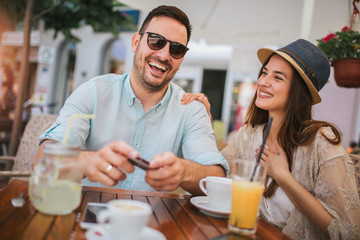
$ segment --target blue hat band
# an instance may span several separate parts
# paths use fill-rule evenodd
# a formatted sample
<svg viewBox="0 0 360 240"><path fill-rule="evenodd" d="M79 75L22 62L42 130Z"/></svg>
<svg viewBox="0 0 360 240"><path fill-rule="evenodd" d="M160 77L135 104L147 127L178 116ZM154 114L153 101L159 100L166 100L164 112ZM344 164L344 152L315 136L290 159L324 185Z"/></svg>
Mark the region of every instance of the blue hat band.
<svg viewBox="0 0 360 240"><path fill-rule="evenodd" d="M302 69L306 75L312 83L315 88L319 91L315 72L313 71L311 67L310 67L299 57L293 52L290 50L283 48L277 50L287 54L294 59L297 63Z"/></svg>

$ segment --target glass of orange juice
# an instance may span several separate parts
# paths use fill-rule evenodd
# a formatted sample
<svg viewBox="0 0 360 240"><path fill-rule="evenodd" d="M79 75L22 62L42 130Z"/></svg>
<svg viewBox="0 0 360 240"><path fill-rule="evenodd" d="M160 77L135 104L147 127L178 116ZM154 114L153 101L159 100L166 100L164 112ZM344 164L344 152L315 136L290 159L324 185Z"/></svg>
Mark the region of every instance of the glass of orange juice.
<svg viewBox="0 0 360 240"><path fill-rule="evenodd" d="M233 159L232 180L232 206L228 225L231 232L247 235L251 235L256 232L259 207L264 188L264 182L266 174L266 166L261 164L257 164L255 160L246 160L236 158L238 159Z"/></svg>

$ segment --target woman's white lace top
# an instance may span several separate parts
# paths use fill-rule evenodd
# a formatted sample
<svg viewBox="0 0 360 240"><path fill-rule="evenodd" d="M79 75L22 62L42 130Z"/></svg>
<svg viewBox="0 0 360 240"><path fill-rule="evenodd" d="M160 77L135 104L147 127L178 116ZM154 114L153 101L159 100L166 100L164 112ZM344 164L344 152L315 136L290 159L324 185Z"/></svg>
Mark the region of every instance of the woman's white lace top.
<svg viewBox="0 0 360 240"><path fill-rule="evenodd" d="M294 166L292 173L297 181L314 196L315 196L328 212L332 215L333 219L328 228L331 239L360 239L360 202L355 179L355 172L351 161L341 145L334 145L328 142L325 137L321 135L320 130L328 137L333 138L334 134L329 126L319 130L313 142L309 145L305 147L298 147L295 152L294 157ZM266 202L263 198L261 205L261 215L278 227L289 236L294 239L328 239L323 233L310 223L308 219L298 211L290 201L282 190L278 188L275 194L267 201L268 207L266 206ZM222 150L222 154L230 161L233 156L249 157L250 151L255 151L262 143L264 125L259 125L254 128L250 127L246 128L244 127L239 130L226 148Z"/></svg>

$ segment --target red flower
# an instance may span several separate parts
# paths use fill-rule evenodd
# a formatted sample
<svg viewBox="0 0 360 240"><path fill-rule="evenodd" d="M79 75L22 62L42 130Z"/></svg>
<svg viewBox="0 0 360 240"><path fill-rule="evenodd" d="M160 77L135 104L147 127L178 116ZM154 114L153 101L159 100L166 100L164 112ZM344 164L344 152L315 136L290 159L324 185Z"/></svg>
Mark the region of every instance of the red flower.
<svg viewBox="0 0 360 240"><path fill-rule="evenodd" d="M347 26L346 26L342 28L341 31L342 32L346 31L350 31L351 29Z"/></svg>
<svg viewBox="0 0 360 240"><path fill-rule="evenodd" d="M332 40L330 39L336 38L336 34L331 33L329 34L325 37L324 36L323 42L326 43L326 42Z"/></svg>

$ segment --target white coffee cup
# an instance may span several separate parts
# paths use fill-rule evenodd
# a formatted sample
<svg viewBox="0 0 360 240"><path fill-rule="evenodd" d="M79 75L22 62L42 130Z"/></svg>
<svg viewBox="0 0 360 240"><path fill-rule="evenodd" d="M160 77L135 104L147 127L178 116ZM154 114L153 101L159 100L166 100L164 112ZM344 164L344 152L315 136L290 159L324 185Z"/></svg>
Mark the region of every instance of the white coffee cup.
<svg viewBox="0 0 360 240"><path fill-rule="evenodd" d="M199 185L202 191L208 196L209 206L211 208L218 210L229 212L231 209L231 205L232 179L221 177L209 176L205 178L204 178L199 181ZM206 188L204 184L204 183L206 183Z"/></svg>
<svg viewBox="0 0 360 240"><path fill-rule="evenodd" d="M135 240L140 238L142 230L146 225L152 213L152 210L149 204L140 201L132 200L119 199L107 202L107 209L100 212L97 217L97 221L102 224L106 226L107 232L104 234L110 239L119 239L124 240L133 239Z"/></svg>

